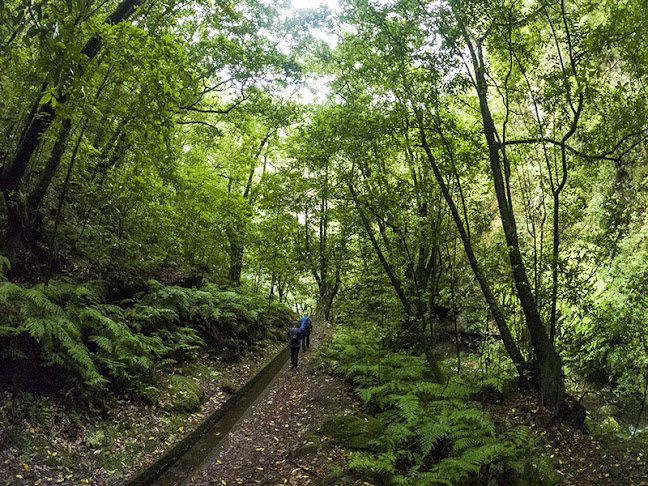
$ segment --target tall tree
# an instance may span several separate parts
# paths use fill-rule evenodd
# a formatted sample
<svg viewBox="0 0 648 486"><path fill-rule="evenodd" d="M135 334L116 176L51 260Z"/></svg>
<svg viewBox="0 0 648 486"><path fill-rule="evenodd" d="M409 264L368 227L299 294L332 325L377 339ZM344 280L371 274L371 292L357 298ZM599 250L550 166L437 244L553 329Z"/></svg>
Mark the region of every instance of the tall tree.
<svg viewBox="0 0 648 486"><path fill-rule="evenodd" d="M17 142L12 154L4 156L4 160L0 160L0 186L4 199L7 216L6 238L4 251L14 263L27 248L34 250L35 246L30 230L24 203L20 195L23 180L32 156L41 143L44 133L55 118L55 106L65 103L75 75L74 69L82 73L89 62L95 58L101 49L102 41L100 34L95 32L78 52L68 58L72 63L68 70L64 64L54 64L40 89L42 96L32 101L29 114L22 123L23 127L21 131L16 137ZM111 26L129 19L142 0L124 0L114 8L112 13L105 18L104 24ZM71 122L66 117L60 129L59 139L56 145L55 152L61 152L69 134ZM67 46L61 41L57 41L58 51L66 50ZM59 153L54 153L51 159L54 165L60 158ZM53 176L54 170L48 167L47 174ZM82 20L79 11L76 16L76 21ZM51 84L51 78L58 80L53 87ZM38 29L37 23L33 26Z"/></svg>

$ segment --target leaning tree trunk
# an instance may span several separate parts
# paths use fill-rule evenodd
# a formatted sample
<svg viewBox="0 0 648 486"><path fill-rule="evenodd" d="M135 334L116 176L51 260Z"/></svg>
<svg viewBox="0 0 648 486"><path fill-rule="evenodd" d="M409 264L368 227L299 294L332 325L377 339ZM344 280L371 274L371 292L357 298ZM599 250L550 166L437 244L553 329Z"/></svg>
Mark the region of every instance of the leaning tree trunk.
<svg viewBox="0 0 648 486"><path fill-rule="evenodd" d="M37 212L46 195L48 189L60 165L67 143L71 131L72 123L70 118L66 118L62 123L57 140L51 152L50 156L35 185L31 191L27 199L27 209L30 216Z"/></svg>
<svg viewBox="0 0 648 486"><path fill-rule="evenodd" d="M464 37L471 53L479 102L483 123L483 131L488 145L490 165L503 228L509 253L509 258L519 300L525 316L526 324L536 356L536 370L542 401L551 408L558 408L563 402L565 391L562 364L548 336L529 282L524 262L521 254L514 211L508 183L508 171L505 179L500 156L501 144L497 141L495 125L491 114L487 97L487 84L485 74L485 65L480 46L475 50L465 30Z"/></svg>
<svg viewBox="0 0 648 486"><path fill-rule="evenodd" d="M29 234L29 225L26 210L20 194L23 178L26 172L33 154L39 146L43 135L55 118L55 110L51 101L41 104L40 99L34 101L32 110L21 135L19 143L13 158L5 160L0 160L0 189L4 198L7 215L6 237L4 250L11 261L17 263L26 253L26 249L34 246ZM127 19L141 2L141 0L123 0L111 15L107 17L104 23L114 25ZM101 37L97 35L87 42L81 52L91 61L100 50L102 43ZM65 98L60 89L57 96L58 102L65 102ZM48 87L45 81L40 92L44 92ZM60 86L64 85L66 81L61 81Z"/></svg>
<svg viewBox="0 0 648 486"><path fill-rule="evenodd" d="M502 341L520 376L524 376L528 367L512 335L509 327L489 284L484 275L474 253L470 238L463 224L456 205L440 171L430 147L423 127L422 115L417 112L421 142L446 202L450 209L452 217L459 234L471 268L479 284L487 304L498 328Z"/></svg>

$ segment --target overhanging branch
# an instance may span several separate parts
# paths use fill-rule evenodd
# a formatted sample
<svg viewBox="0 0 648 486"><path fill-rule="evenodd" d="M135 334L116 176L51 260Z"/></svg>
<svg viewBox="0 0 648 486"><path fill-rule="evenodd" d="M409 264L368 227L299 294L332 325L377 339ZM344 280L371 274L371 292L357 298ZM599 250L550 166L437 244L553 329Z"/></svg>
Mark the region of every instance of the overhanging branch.
<svg viewBox="0 0 648 486"><path fill-rule="evenodd" d="M560 141L542 137L528 139L512 140L503 142L503 146L516 145L525 145L541 143L549 143L561 147L563 147L570 152L583 157L592 159L618 161L620 157L612 157L606 154L599 155L587 154L580 151Z"/></svg>
<svg viewBox="0 0 648 486"><path fill-rule="evenodd" d="M217 132L218 136L223 136L223 135L220 129L214 125L211 124L203 121L177 121L176 123L181 125L190 124L198 124L205 125L213 129Z"/></svg>
<svg viewBox="0 0 648 486"><path fill-rule="evenodd" d="M210 114L228 114L234 109L249 98L243 96L241 99L233 103L229 108L220 110L204 109L196 108L195 106L191 105L180 107L180 110L197 112L201 113Z"/></svg>

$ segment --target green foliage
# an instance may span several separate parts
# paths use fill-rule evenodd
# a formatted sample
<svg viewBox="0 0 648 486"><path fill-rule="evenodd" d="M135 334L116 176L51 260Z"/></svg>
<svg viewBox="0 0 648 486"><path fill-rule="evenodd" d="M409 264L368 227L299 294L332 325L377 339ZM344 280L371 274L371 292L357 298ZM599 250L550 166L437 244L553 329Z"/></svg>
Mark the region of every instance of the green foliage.
<svg viewBox="0 0 648 486"><path fill-rule="evenodd" d="M26 393L22 398L21 403L23 409L23 413L32 425L39 425L48 430L53 426L53 419L50 404L47 398L42 396L38 397L30 393Z"/></svg>
<svg viewBox="0 0 648 486"><path fill-rule="evenodd" d="M79 379L92 389L98 387L112 379L124 382L151 368L151 357L161 355L166 351L159 340L134 332L121 319L121 309L96 303L88 307L80 308L78 303L83 301L98 302L99 298L86 287L80 286L76 288L70 284L52 282L46 286L42 284L28 290L7 282L0 287L0 302L9 309L0 332L0 336L8 341L3 355L4 359L17 358L23 361L32 360L31 365L47 367L57 366L63 369L67 377L72 380ZM23 338L30 337L30 345L25 349ZM58 305L57 301L67 301L67 305Z"/></svg>
<svg viewBox="0 0 648 486"><path fill-rule="evenodd" d="M0 255L0 282L5 281L6 279L5 275L11 268L11 264L10 260L6 257L2 255Z"/></svg>
<svg viewBox="0 0 648 486"><path fill-rule="evenodd" d="M174 286L163 286L155 281L149 281L150 290L138 298L130 312L139 313L142 308L164 309L164 312L158 310L146 321L150 327L159 328L160 324L178 321L195 330L205 339L211 348L217 351L228 349L236 355L240 352L239 348L239 340L248 345L266 337L276 329L284 329L293 317L292 312L286 306L276 303L267 303L260 295L235 292L230 290L221 290L216 284L207 284L199 289L190 289Z"/></svg>
<svg viewBox="0 0 648 486"><path fill-rule="evenodd" d="M240 342L251 344L269 335L269 331L285 328L293 312L278 304L268 305L258 296L222 290L210 283L202 289L163 286L155 281L149 282L150 290L125 301L119 306L104 303L105 284L98 281L79 284L66 280L53 280L48 283L26 288L7 282L0 282L0 362L8 369L14 369L15 377L24 380L38 379L41 370L47 369L68 388L73 387L90 391L116 386L122 389L132 389L144 396L154 397L157 393L152 379L154 371L163 364L186 359L206 346L207 341L213 349L223 351L232 349L233 357L240 354Z"/></svg>
<svg viewBox="0 0 648 486"><path fill-rule="evenodd" d="M382 484L405 484L454 485L511 481L516 484L554 484L557 478L550 462L541 455L532 432L521 426L504 432L498 431L488 416L466 398L478 390L455 375L443 384L432 382L428 377L424 358L407 354L381 351L370 339L353 330L345 329L336 336L330 351L335 361L336 369L355 384L357 393L382 424L382 434L370 441L369 450L352 450L350 466L361 478Z"/></svg>
<svg viewBox="0 0 648 486"><path fill-rule="evenodd" d="M648 340L646 336L648 308L648 268L645 261L648 256L648 236L646 226L620 243L617 256L609 267L599 272L598 289L594 296L594 312L589 313L586 318L581 320L569 336L566 345L570 351L568 362L572 370L591 384L602 386L619 396L637 399L640 406L643 402L648 384Z"/></svg>
<svg viewBox="0 0 648 486"><path fill-rule="evenodd" d="M4 309L4 318L0 327L0 338L3 342L1 359L16 360L41 366L59 366L76 378L81 378L87 385L97 386L107 381L97 370L96 365L82 339L81 322L68 315L64 309L48 298L42 284L28 290L12 283L0 283L0 304ZM26 337L29 341L27 346L22 342Z"/></svg>

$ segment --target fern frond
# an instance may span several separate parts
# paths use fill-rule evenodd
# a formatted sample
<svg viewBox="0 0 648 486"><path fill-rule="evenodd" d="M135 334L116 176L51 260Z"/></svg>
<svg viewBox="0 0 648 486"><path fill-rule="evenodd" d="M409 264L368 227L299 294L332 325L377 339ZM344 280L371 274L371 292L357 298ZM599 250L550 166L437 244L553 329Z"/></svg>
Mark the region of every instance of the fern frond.
<svg viewBox="0 0 648 486"><path fill-rule="evenodd" d="M418 397L412 394L405 395L392 395L391 398L393 399L401 413L401 417L409 424L414 424L422 413L422 412Z"/></svg>
<svg viewBox="0 0 648 486"><path fill-rule="evenodd" d="M395 466L396 456L392 453L384 453L376 456L362 451L356 451L353 455L348 466L353 469L372 471L370 473L391 474L395 472Z"/></svg>
<svg viewBox="0 0 648 486"><path fill-rule="evenodd" d="M429 401L436 400L441 398L444 390L442 385L440 384L427 381L419 381L411 385L411 389L412 393L416 394L420 399Z"/></svg>
<svg viewBox="0 0 648 486"><path fill-rule="evenodd" d="M438 478L448 482L450 484L463 484L472 476L479 473L480 465L473 464L463 460L460 458L451 457L443 460L432 468L432 472L436 473Z"/></svg>
<svg viewBox="0 0 648 486"><path fill-rule="evenodd" d="M95 342L99 348L109 354L113 352L114 348L113 342L105 336L99 335L89 337L90 341Z"/></svg>
<svg viewBox="0 0 648 486"><path fill-rule="evenodd" d="M423 456L427 456L441 439L445 437L449 434L450 430L448 426L444 424L431 421L427 421L419 427L418 426L419 443Z"/></svg>
<svg viewBox="0 0 648 486"><path fill-rule="evenodd" d="M462 459L476 466L480 466L486 464L491 464L500 460L507 454L507 448L502 443L492 439L480 445L473 446L465 450L461 456Z"/></svg>
<svg viewBox="0 0 648 486"><path fill-rule="evenodd" d="M41 340L45 336L47 331L46 324L47 320L40 318L32 317L28 317L24 322L24 327L31 336L37 340Z"/></svg>

